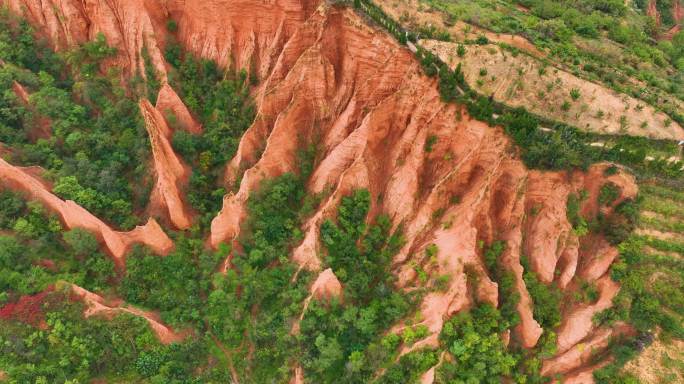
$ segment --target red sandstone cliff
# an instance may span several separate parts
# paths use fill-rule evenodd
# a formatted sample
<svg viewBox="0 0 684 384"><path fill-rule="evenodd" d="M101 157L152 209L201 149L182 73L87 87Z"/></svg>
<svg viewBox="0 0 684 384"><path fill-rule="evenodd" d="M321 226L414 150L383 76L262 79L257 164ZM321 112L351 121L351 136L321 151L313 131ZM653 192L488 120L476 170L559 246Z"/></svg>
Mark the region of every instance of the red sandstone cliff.
<svg viewBox="0 0 684 384"><path fill-rule="evenodd" d="M660 35L660 39L670 40L681 30L684 17L684 8L682 5L682 0L674 0L672 3L672 18L674 21L674 25L667 31ZM654 19L659 28L661 25L661 16L657 8L657 0L649 0L647 7L646 14Z"/></svg>
<svg viewBox="0 0 684 384"><path fill-rule="evenodd" d="M190 174L190 170L175 153L171 145L172 133L160 111L152 106L148 100L140 100L140 111L144 118L151 145L156 176L156 182L150 198L150 211L167 217L177 229L186 229L191 226L192 220L187 208L183 201L181 190L187 183Z"/></svg>

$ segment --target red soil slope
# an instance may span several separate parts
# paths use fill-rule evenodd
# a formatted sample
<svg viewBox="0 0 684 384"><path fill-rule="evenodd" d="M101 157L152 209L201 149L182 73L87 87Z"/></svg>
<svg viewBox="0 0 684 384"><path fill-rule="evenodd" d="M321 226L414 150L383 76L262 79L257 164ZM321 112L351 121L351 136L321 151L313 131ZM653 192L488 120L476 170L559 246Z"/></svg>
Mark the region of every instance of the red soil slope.
<svg viewBox="0 0 684 384"><path fill-rule="evenodd" d="M16 302L6 304L0 308L0 319L11 320L17 320L42 328L46 326L44 313L42 311L42 307L45 300L49 293L54 290L51 286L43 292L33 295L22 295Z"/></svg>
<svg viewBox="0 0 684 384"><path fill-rule="evenodd" d="M17 10L25 3L26 13L59 48L90 37L100 30L121 52L115 62L130 70L141 66L140 51L145 45L161 71L164 65L158 51L163 44L167 17L178 21L177 39L186 49L224 65L256 71L261 81L256 91L257 119L242 138L237 153L225 170L226 186L240 180L239 190L225 197L223 208L212 224L210 242L213 246L236 239L246 212L246 199L262 179L296 170L297 149L317 138L320 160L307 187L312 194L330 190L319 209L304 226L305 240L293 251L293 258L305 269L320 270L318 229L321 221L334 213L340 198L355 188L366 188L373 194L372 213L388 213L395 228L402 224L407 242L393 262L402 289L421 285L414 268L418 265L432 277L450 275L446 291L427 294L420 309L431 335L415 346L435 344L445 318L469 307L475 299L498 303L497 284L489 278L482 257L482 245L503 239L507 245L503 258L504 266L514 273L521 300L518 306L522 321L511 337L526 347L534 347L542 332L534 318L520 260L523 254L543 282L555 282L568 292L577 288L578 279L597 281L601 297L598 303L570 305L558 334L559 355L544 363L545 372L573 377L594 368L579 351L586 342L604 349L606 336L621 329L595 329L590 315L609 305L618 288L605 275L617 251L600 238L577 238L566 216L566 203L569 193L589 192L581 211L589 220L598 212L597 193L606 180L603 164L592 167L588 173L530 171L521 163L514 146L501 129L471 119L461 107L441 103L435 81L424 76L411 53L386 34L368 24L353 12L313 1L277 0L265 3L252 0L186 2L179 0L164 2L121 0L52 0L50 5L34 0L4 0ZM166 149L156 149L155 160L160 175L158 185L173 186L180 178L181 168ZM164 147L163 109L161 118L143 101L153 145ZM635 180L621 172L609 177L621 190L619 201L636 195ZM164 199L172 219L182 217L177 191ZM329 283L331 295L340 290L332 273L325 270L322 279ZM467 282L466 267L478 274L477 288ZM439 251L431 258L426 257L426 247L434 243ZM429 150L424 143L431 137L436 142ZM301 369L293 382L302 382ZM323 293L314 286L312 294Z"/></svg>
<svg viewBox="0 0 684 384"><path fill-rule="evenodd" d="M141 113L144 118L147 131L149 135L152 151L156 176L156 182L150 198L150 211L164 216L168 216L172 224L179 229L188 229L192 223L191 217L184 206L180 189L186 185L191 171L174 152L171 143L172 133L160 111L153 107L148 100L142 99L139 104Z"/></svg>
<svg viewBox="0 0 684 384"><path fill-rule="evenodd" d="M682 5L682 0L674 0L672 3L672 10L671 8L672 15L675 25L667 31L661 34L659 38L666 40L670 40L681 30L682 26L682 22L684 19L684 8ZM660 14L657 9L657 0L650 0L647 7L646 14L654 18L658 27L662 26L661 25L661 18Z"/></svg>

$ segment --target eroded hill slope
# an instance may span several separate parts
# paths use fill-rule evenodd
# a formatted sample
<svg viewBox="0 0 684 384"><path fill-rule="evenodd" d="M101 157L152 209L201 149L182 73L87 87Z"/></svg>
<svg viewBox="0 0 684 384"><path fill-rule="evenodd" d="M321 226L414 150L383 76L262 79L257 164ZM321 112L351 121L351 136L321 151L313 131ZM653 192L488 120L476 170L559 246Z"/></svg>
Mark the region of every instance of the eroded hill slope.
<svg viewBox="0 0 684 384"><path fill-rule="evenodd" d="M603 363L592 361L590 352L603 352L613 336L633 332L621 322L599 328L591 321L594 315L610 306L620 287L610 279L608 269L619 254L599 230L589 234L579 229L578 215L586 221L624 219L615 209L637 197L636 181L624 171L602 163L584 171L550 172L527 169L519 158L518 150L502 129L470 118L462 106L442 103L435 80L426 77L411 52L350 9L324 3L288 1L193 2L69 1L42 2L7 0L14 11L23 12L58 49L88 40L100 31L119 52L106 66L122 66L129 74L144 73L143 48L148 52L158 73L169 73L162 50L167 40L166 20L173 19L179 23L175 38L188 51L227 67L255 72L260 84L253 89L257 107L256 119L241 140L236 154L226 167L222 183L229 191L207 237L212 248L228 242L237 250L248 213L247 201L264 180L299 170L299 150L314 144L317 160L306 185L307 193L323 197L317 209L305 219L302 240L291 250L291 257L301 268L323 276L311 286L315 300L337 296L339 282L327 264L321 244L321 224L334 216L341 199L359 188L370 191L370 218L382 213L388 215L393 230L402 228L405 241L391 263L398 290L429 289L418 305L418 324L427 327L427 334L412 346L405 345L400 354L426 347L440 348L439 335L447 319L480 303L502 306L511 296L520 296L514 308L521 321L510 334L510 345L532 350L543 335L557 334L553 356L546 356L540 372L547 376L564 375L566 382L586 382L586 374ZM157 177L157 200L177 229L187 228L192 218L184 206L182 186L187 171L170 146L167 117L144 99L140 105L150 133ZM539 317L530 288L531 283L555 287L567 299L587 284L596 287L598 297L588 302L567 301L559 308L561 321L551 323ZM164 78L159 100L171 100L167 109L197 134L200 129ZM290 367L295 382L306 381L306 368ZM0 169L5 178L22 170L7 164ZM486 252L496 244L503 244L492 262ZM607 184L615 193L610 200L600 198ZM512 275L512 286L504 287L500 280L505 273ZM423 383L435 381L434 368L424 374ZM234 251L223 265L230 270L232 257L241 256ZM395 333L409 325L403 320L394 327ZM573 211L568 212L568 200L578 199ZM31 194L50 194L21 186ZM432 289L438 279L444 280L440 289Z"/></svg>

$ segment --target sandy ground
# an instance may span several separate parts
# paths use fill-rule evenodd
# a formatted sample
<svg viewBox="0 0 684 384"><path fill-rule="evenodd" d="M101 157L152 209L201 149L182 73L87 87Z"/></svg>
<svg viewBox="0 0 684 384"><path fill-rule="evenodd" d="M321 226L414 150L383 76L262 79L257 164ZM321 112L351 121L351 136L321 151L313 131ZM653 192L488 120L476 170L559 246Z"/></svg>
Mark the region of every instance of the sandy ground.
<svg viewBox="0 0 684 384"><path fill-rule="evenodd" d="M660 341L656 341L644 350L637 358L630 362L625 366L625 370L634 375L644 384L675 383L684 383L684 341L678 340L674 340L671 344L666 344Z"/></svg>
<svg viewBox="0 0 684 384"><path fill-rule="evenodd" d="M488 95L493 95L495 99L514 107L523 106L532 112L553 120L561 121L587 131L602 133L621 134L628 134L663 139L684 139L684 130L675 122L669 122L668 116L641 101L552 67L544 67L540 61L530 56L522 54L515 55L499 47L491 45L467 45L465 57L459 57L456 52L458 44L429 40L420 42L421 45L431 50L454 68L461 62L467 82L481 93ZM580 94L575 100L571 95L572 90L577 90Z"/></svg>

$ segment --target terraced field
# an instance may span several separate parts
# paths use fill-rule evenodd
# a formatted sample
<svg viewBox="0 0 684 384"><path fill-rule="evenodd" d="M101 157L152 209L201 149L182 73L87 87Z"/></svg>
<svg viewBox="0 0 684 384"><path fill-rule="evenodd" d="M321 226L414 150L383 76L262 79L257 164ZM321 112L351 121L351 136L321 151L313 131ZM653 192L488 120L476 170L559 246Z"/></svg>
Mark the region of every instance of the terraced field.
<svg viewBox="0 0 684 384"><path fill-rule="evenodd" d="M640 188L641 194L643 199L641 205L640 225L636 233L644 239L653 249L670 254L677 254L681 257L684 252L684 194L681 189L655 183L643 183Z"/></svg>
<svg viewBox="0 0 684 384"><path fill-rule="evenodd" d="M669 186L656 182L641 182L640 193L642 197L639 227L630 241L641 246L641 263L650 264L646 276L648 289L661 298L661 303L675 297L675 291L681 291L684 278L684 191L676 186ZM684 343L679 340L670 340L666 338L652 343L636 358L625 365L624 371L636 377L640 383L684 383ZM673 317L681 317L683 303L672 300L667 304L672 310Z"/></svg>

